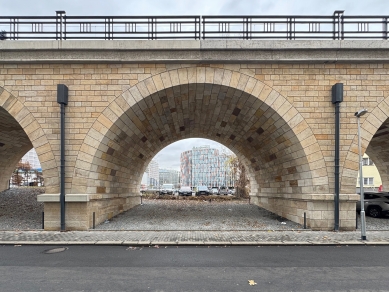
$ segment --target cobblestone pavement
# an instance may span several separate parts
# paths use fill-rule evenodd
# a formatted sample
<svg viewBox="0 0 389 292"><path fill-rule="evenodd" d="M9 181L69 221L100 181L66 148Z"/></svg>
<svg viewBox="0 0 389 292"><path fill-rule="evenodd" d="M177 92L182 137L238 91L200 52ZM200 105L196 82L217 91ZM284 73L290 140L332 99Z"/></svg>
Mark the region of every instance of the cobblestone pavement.
<svg viewBox="0 0 389 292"><path fill-rule="evenodd" d="M164 245L256 245L358 245L389 245L389 231L371 231L367 232L367 241L361 241L361 233L357 231L351 232L307 231L71 231L67 232L33 231L0 231L0 245L13 244L13 245L36 244L40 244L69 245L73 244L88 245L124 245L135 246L140 245L144 246L149 245L157 246Z"/></svg>

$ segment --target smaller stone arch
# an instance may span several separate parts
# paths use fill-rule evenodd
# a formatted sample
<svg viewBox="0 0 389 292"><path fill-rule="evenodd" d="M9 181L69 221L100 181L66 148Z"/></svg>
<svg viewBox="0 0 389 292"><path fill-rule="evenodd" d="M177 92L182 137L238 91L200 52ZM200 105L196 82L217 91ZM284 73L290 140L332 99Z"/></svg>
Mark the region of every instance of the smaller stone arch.
<svg viewBox="0 0 389 292"><path fill-rule="evenodd" d="M383 189L387 191L389 188L389 117L389 97L387 97L376 106L365 120L361 127L361 131L364 130L365 134L360 134L363 139L362 145L363 151L372 159L380 174L382 181Z"/></svg>
<svg viewBox="0 0 389 292"><path fill-rule="evenodd" d="M0 130L0 137L6 140L9 145L4 144L0 149L1 168L0 175L1 179L0 188L4 188L16 165L25 153L34 147L41 163L43 174L45 178L46 192L53 193L59 192L59 181L57 164L51 147L43 130L33 115L23 103L16 97L3 87L0 87L0 125L3 125L3 131Z"/></svg>

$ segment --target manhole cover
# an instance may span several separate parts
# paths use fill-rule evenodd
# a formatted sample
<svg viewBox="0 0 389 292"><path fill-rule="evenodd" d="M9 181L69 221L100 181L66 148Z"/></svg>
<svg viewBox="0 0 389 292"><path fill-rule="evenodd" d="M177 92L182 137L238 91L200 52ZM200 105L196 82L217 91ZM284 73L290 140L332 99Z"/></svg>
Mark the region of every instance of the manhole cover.
<svg viewBox="0 0 389 292"><path fill-rule="evenodd" d="M58 248L51 249L44 251L44 253L48 254L59 253L64 251L68 249L67 247L62 247Z"/></svg>

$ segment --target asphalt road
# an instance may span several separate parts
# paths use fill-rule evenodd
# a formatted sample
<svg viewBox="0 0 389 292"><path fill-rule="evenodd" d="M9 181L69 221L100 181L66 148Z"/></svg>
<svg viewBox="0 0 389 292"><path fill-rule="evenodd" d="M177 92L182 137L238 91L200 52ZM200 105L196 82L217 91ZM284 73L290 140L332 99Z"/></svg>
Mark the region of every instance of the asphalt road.
<svg viewBox="0 0 389 292"><path fill-rule="evenodd" d="M279 247L275 246L261 247L149 247L105 246L69 246L64 252L46 254L45 251L59 247L53 246L0 246L0 291L131 291L288 291L389 291L389 271L388 266L389 250L388 246L289 246ZM252 280L258 284L251 286L248 280Z"/></svg>

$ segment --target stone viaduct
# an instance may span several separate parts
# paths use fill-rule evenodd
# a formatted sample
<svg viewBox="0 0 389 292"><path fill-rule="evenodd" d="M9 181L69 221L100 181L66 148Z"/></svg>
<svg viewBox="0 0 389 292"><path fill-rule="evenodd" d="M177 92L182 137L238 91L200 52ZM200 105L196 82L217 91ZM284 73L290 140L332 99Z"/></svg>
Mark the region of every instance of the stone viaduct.
<svg viewBox="0 0 389 292"><path fill-rule="evenodd" d="M140 204L139 186L143 172L153 156L169 144L182 139L193 137L212 139L226 146L245 162L250 176L251 202L296 222L302 223L305 211L309 228L317 230L330 230L334 228L334 135L335 131L334 106L331 102L331 88L336 83L344 83L344 100L341 104L340 145L340 230L355 230L355 203L358 199L355 190L358 170L357 123L354 113L363 107L369 110L361 119L362 147L374 161L380 172L385 190L389 185L388 117L389 113L389 41L339 41L263 41L247 40L113 41L15 41L0 41L0 190L6 189L12 172L20 158L32 147L36 149L41 163L47 192L37 198L45 204L45 230L56 230L60 229L59 202L60 162L60 108L56 101L57 84L66 84L69 89L69 103L66 109L66 182L66 230L85 230L92 226L92 212L96 213L96 224Z"/></svg>

